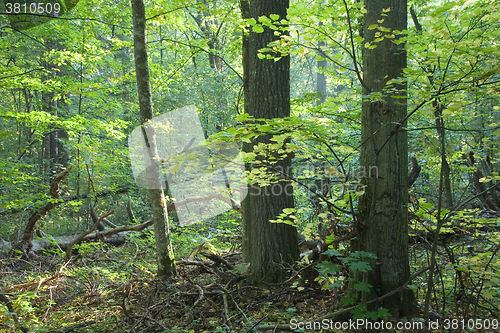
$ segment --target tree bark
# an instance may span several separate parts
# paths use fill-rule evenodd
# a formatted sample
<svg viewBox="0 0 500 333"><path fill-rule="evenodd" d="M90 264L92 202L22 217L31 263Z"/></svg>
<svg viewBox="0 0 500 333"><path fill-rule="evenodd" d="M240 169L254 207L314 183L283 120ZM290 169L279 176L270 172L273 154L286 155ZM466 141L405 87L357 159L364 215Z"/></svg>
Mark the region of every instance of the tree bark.
<svg viewBox="0 0 500 333"><path fill-rule="evenodd" d="M48 178L52 178L62 168L64 169L68 167L69 159L69 155L61 141L69 138L68 134L65 129L59 128L54 128L50 126L50 131L43 136L41 149L42 149L40 169L43 175ZM42 91L42 110L47 112L57 117L65 117L61 113L61 107L64 103L64 97L58 101L54 100L56 93L54 90ZM57 65L50 61L43 60L42 65L48 73L42 77L42 84L46 84L47 81L55 80L58 77L62 77L67 74L63 67ZM63 49L59 39L47 41L48 51L59 51Z"/></svg>
<svg viewBox="0 0 500 333"><path fill-rule="evenodd" d="M453 198L452 191L450 174L451 170L449 164L447 160L446 151L446 138L445 125L442 112L444 107L436 98L433 102L434 111L436 128L439 137L440 145L442 146L441 155L441 159L443 174L444 190L445 208L449 209L453 209ZM443 193L438 193L439 197L443 195ZM431 84L433 84L433 80L431 80Z"/></svg>
<svg viewBox="0 0 500 333"><path fill-rule="evenodd" d="M279 264L286 263L291 264L299 258L299 252L296 228L290 225L278 223L270 223L269 220L274 219L286 208L294 207L293 187L289 181L281 181L273 186L261 187L249 184L247 197L242 201L243 217L243 256L245 261L250 263L250 281L258 281L277 282L283 280L286 276L286 270ZM266 28L263 33L257 33L250 31L248 42L243 49L244 63L245 112L256 118L282 118L290 115L290 76L289 69L290 61L289 57L284 57L277 61L270 59L258 59L258 51L266 46L276 38L273 30ZM289 4L288 0L251 0L249 4L249 16L258 21L259 16L277 14L285 20ZM242 149L246 152L252 152L256 144L270 142L270 136L266 135L244 144ZM274 170L281 170L285 173L290 172L291 160L287 158L279 162L273 166ZM254 166L246 164L246 170L250 172ZM247 1L242 1L243 6Z"/></svg>
<svg viewBox="0 0 500 333"><path fill-rule="evenodd" d="M374 100L364 97L362 107L362 128L360 166L366 173L360 182L365 186L364 193L359 199L359 214L357 224L357 238L353 245L353 249L374 253L379 258L371 262L372 271L363 274L355 272L358 281L362 280L372 285L370 293L363 295L364 301L368 301L402 286L410 275L408 247L408 212L407 208L408 198L408 145L406 128L406 122L400 124L407 114L406 92L406 83L400 83L393 86L394 90L384 90L388 80L403 77L403 70L406 66L406 53L403 42L398 45L393 43L394 39L386 38L380 42L374 43L378 29L370 29L371 24L401 31L407 29L407 2L403 0L375 0L365 2L364 29L363 27L364 43L372 43L376 48L363 48L363 96L376 92L383 92L381 99ZM412 314L415 307L413 295L409 289L405 290L377 304L388 309L394 317ZM384 23L377 23L382 19Z"/></svg>
<svg viewBox="0 0 500 333"><path fill-rule="evenodd" d="M163 190L163 183L158 162L159 160L153 123L153 111L149 73L146 40L146 22L144 0L132 0L134 44L134 52L137 84L140 109L142 132L144 136L144 153L149 194L152 208L155 237L157 251L158 271L158 276L163 277L171 277L176 275L176 270L173 252L171 244L168 219L168 215Z"/></svg>
<svg viewBox="0 0 500 333"><path fill-rule="evenodd" d="M319 99L317 102L318 107L319 106L326 102L327 96L327 79L325 73L324 75L324 71L328 66L328 61L325 59L321 60L320 59L317 63L318 70L317 75L317 85L316 90L319 95ZM327 46L326 42L319 42L318 45L319 48L325 47Z"/></svg>

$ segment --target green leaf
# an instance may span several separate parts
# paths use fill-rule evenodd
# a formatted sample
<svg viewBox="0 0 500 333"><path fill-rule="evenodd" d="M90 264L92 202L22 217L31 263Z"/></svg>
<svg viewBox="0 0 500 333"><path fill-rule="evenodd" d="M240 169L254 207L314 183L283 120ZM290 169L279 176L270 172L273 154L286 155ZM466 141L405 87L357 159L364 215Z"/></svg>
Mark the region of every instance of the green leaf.
<svg viewBox="0 0 500 333"><path fill-rule="evenodd" d="M354 285L355 290L360 291L362 291L369 292L370 290L373 286L370 284L363 282L359 282Z"/></svg>
<svg viewBox="0 0 500 333"><path fill-rule="evenodd" d="M253 32L257 33L261 33L264 32L264 29L262 25L258 24L254 25L252 28Z"/></svg>
<svg viewBox="0 0 500 333"><path fill-rule="evenodd" d="M351 270L355 271L366 272L372 270L371 266L366 262L362 261L356 261L358 262L353 262L349 264Z"/></svg>
<svg viewBox="0 0 500 333"><path fill-rule="evenodd" d="M340 272L340 266L329 261L325 261L316 265L319 270L326 274L332 274Z"/></svg>
<svg viewBox="0 0 500 333"><path fill-rule="evenodd" d="M370 259L376 259L377 257L374 253L362 251L356 251L352 253L351 252L351 257L355 258Z"/></svg>
<svg viewBox="0 0 500 333"><path fill-rule="evenodd" d="M355 301L355 297L353 296L346 296L342 297L340 301L342 303L340 304L347 305L354 304Z"/></svg>
<svg viewBox="0 0 500 333"><path fill-rule="evenodd" d="M323 252L323 254L327 255L328 256L339 256L341 255L339 251L335 249L330 249L328 250Z"/></svg>
<svg viewBox="0 0 500 333"><path fill-rule="evenodd" d="M259 19L259 22L263 23L261 24L267 25L271 24L271 20L267 17L265 16L261 16L257 19Z"/></svg>

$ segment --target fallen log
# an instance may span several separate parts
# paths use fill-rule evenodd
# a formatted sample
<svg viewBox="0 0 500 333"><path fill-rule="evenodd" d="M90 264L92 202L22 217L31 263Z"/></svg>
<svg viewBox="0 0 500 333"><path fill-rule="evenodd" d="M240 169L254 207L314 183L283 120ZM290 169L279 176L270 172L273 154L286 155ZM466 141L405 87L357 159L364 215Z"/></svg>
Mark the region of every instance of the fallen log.
<svg viewBox="0 0 500 333"><path fill-rule="evenodd" d="M62 250L67 252L68 248L80 235L74 235L55 237L51 237L42 233L39 234L41 240L33 240L34 227L39 219L46 214L59 203L59 184L64 177L69 173L70 167L55 177L51 187L50 194L55 200L47 205L40 211L33 214L29 221L24 233L23 240L14 245L8 242L2 240L0 243L0 252L5 252L13 248L22 250L27 256L30 251L36 252L43 249L58 247ZM83 242L102 241L117 246L124 244L127 236L127 232L132 231L140 232L153 224L153 219L137 225L130 225L118 227L116 225L104 218L97 224L98 217L91 202L90 208L91 216L97 230L92 230L71 246ZM175 210L176 206L186 205L193 202L197 202L210 201L216 199L225 202L233 209L241 213L242 211L240 204L234 199L225 197L219 193L212 193L202 197L187 198L167 205L167 210L169 213ZM127 207L128 214L133 222L135 219L129 203ZM113 229L108 229L103 225L105 224Z"/></svg>

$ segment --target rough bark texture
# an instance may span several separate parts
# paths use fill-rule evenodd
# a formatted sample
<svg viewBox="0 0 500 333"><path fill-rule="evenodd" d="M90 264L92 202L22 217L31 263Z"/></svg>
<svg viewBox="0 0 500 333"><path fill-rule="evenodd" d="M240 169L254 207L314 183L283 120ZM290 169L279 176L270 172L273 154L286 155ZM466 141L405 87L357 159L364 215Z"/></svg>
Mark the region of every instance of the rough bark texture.
<svg viewBox="0 0 500 333"><path fill-rule="evenodd" d="M359 213L357 229L357 239L354 243L354 249L375 253L379 259L371 261L372 271L357 276L358 280L363 280L373 286L369 295L363 295L366 301L387 293L403 285L410 275L408 248L408 213L407 209L408 195L408 150L406 122L393 133L396 124L405 118L407 113L406 96L406 83L395 86L397 93L390 89L379 101L372 101L367 98L363 99L362 114L362 129L360 167L366 169L366 177L362 179L362 184L366 185L365 192L359 199ZM363 78L364 84L363 95L382 91L388 80L403 77L403 70L406 66L406 52L403 44L396 45L392 39L386 38L373 49L363 48ZM364 42L373 42L378 29L369 29L370 25L378 25L395 30L405 30L407 26L407 2L403 0L376 0L364 2L367 12L364 16ZM396 317L412 313L414 309L413 294L408 290L387 299L376 305L385 307ZM384 19L383 23L377 23L379 19ZM390 7L388 13L382 11Z"/></svg>
<svg viewBox="0 0 500 333"><path fill-rule="evenodd" d="M62 168L67 168L69 160L69 155L64 146L61 140L66 140L69 136L65 129L59 128L53 128L51 125L51 130L44 134L41 146L41 169L42 174L48 178L52 178ZM56 91L42 91L42 110L59 117L64 117L65 96L59 100L55 100ZM46 84L47 81L53 80L66 74L64 69L50 61L42 61L42 65L48 74L42 76L42 84ZM64 50L59 39L47 41L48 52Z"/></svg>
<svg viewBox="0 0 500 333"><path fill-rule="evenodd" d="M299 258L299 252L296 228L287 224L270 223L269 220L274 219L286 208L294 207L292 184L284 181L267 187L249 186L247 195L242 204L243 212L243 256L245 261L250 263L251 281L264 280L270 282L282 281L287 271L277 266L283 263L292 263ZM250 32L247 45L248 49L244 49L245 87L245 112L256 118L278 118L290 116L290 106L289 57L284 57L278 61L270 60L262 60L258 58L258 50L263 48L276 38L272 30L267 29L262 33ZM251 0L249 4L249 16L257 20L262 15L278 14L282 18L286 18L289 2L281 0ZM260 142L269 143L270 136L263 136L251 143L244 144L243 148L245 152L253 151L253 146ZM291 165L290 159L286 159L273 167L287 172ZM253 165L247 165L247 170L251 170Z"/></svg>
<svg viewBox="0 0 500 333"><path fill-rule="evenodd" d="M134 37L134 53L141 121L146 147L145 162L148 167L147 178L149 192L153 215L158 264L158 276L163 277L170 277L176 275L176 271L173 252L170 238L167 209L164 195L162 187L162 181L158 163L159 161L152 119L153 119L153 111L150 82L148 63L146 41L146 21L144 4L144 0L132 0L133 23Z"/></svg>

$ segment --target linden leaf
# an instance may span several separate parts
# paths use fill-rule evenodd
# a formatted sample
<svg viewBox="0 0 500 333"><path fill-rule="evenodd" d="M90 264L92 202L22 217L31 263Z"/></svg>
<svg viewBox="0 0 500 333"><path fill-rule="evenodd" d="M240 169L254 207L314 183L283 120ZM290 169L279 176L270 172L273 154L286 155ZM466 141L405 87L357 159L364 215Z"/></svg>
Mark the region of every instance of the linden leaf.
<svg viewBox="0 0 500 333"><path fill-rule="evenodd" d="M257 24L252 27L253 32L258 33L262 33L264 30L265 29L261 26L263 25Z"/></svg>

